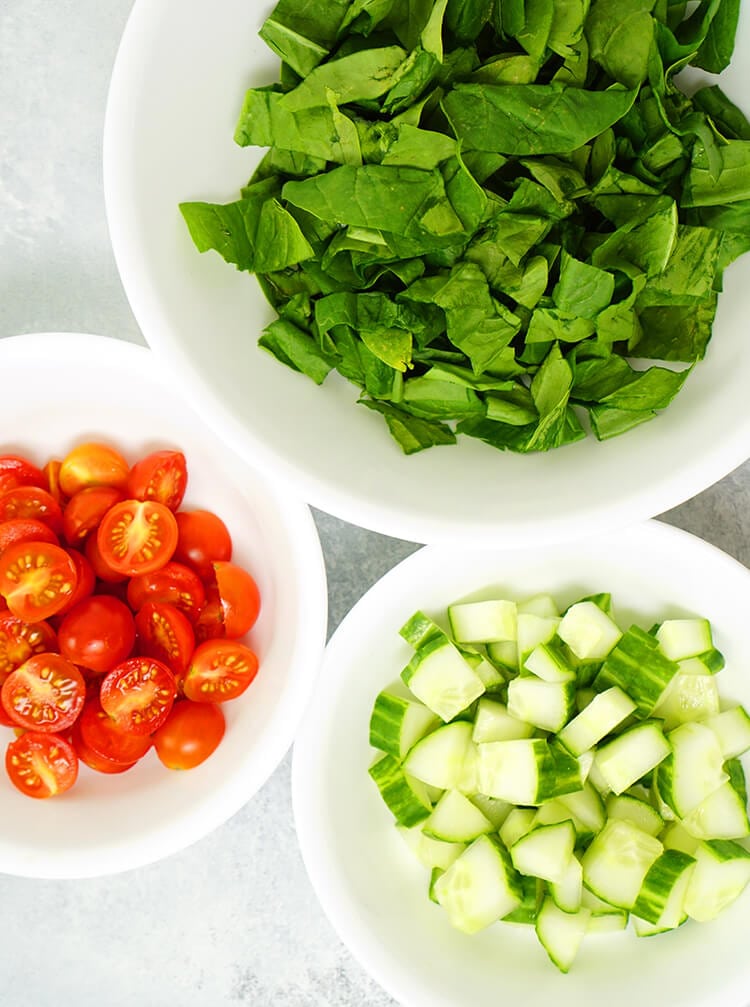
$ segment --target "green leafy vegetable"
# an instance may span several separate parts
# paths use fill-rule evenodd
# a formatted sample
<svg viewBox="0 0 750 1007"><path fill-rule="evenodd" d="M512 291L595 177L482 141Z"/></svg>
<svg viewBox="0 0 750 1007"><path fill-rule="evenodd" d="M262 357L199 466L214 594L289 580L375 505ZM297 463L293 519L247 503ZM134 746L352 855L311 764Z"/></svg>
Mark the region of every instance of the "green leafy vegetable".
<svg viewBox="0 0 750 1007"><path fill-rule="evenodd" d="M213 250L240 270L255 273L278 318L260 335L259 346L320 385L333 370L358 387L360 403L380 416L406 454L471 436L504 451L548 451L591 435L603 441L642 425L668 406L708 350L725 268L750 249L750 120L716 82L688 94L677 86L679 72L691 64L716 74L729 64L735 45L740 0L362 0L279 0L259 34L281 61L278 80L246 92L234 134L238 145L267 148L237 200L223 204L195 201L180 204L190 234L200 252Z"/></svg>

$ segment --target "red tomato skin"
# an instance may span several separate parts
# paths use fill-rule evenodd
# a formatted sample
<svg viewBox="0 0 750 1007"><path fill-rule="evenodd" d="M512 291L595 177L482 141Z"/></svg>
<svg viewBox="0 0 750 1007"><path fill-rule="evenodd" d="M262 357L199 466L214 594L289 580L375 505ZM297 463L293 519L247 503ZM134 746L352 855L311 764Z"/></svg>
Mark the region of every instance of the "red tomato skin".
<svg viewBox="0 0 750 1007"><path fill-rule="evenodd" d="M21 486L4 493L0 498L0 521L9 521L21 518L32 518L49 526L57 537L62 533L62 511L60 506L47 490L34 486Z"/></svg>
<svg viewBox="0 0 750 1007"><path fill-rule="evenodd" d="M171 510L158 502L127 499L111 507L103 517L96 531L96 541L102 558L113 570L127 577L132 577L160 569L171 559L177 544L178 534L176 520Z"/></svg>
<svg viewBox="0 0 750 1007"><path fill-rule="evenodd" d="M49 652L33 655L8 675L0 691L0 700L7 714L16 724L28 730L43 733L62 733L72 726L82 709L85 701L86 687L83 677L77 667L56 653Z"/></svg>
<svg viewBox="0 0 750 1007"><path fill-rule="evenodd" d="M129 582L127 592L128 602L133 610L137 611L148 601L170 603L186 615L192 623L196 620L206 600L206 594L204 586L196 572L182 564L171 561L158 571L133 577Z"/></svg>
<svg viewBox="0 0 750 1007"><path fill-rule="evenodd" d="M185 455L180 451L165 449L148 454L133 465L128 476L127 489L128 496L141 501L152 500L159 502L173 511L177 511L181 504L187 487L188 476Z"/></svg>
<svg viewBox="0 0 750 1007"><path fill-rule="evenodd" d="M8 546L0 556L0 591L13 614L26 621L42 621L56 614L65 606L74 593L77 582L76 567L67 552L59 546L50 543L24 542ZM33 590L43 568L48 578L42 592Z"/></svg>
<svg viewBox="0 0 750 1007"><path fill-rule="evenodd" d="M136 634L134 619L129 607L115 597L106 595L93 595L80 602L65 615L58 629L58 639L60 652L66 659L95 673L106 673L130 656L134 646Z"/></svg>
<svg viewBox="0 0 750 1007"><path fill-rule="evenodd" d="M99 756L112 762L130 766L145 755L152 746L151 736L131 734L120 729L114 719L103 710L98 694L87 700L74 727L75 736L80 735L85 745Z"/></svg>
<svg viewBox="0 0 750 1007"><path fill-rule="evenodd" d="M230 533L223 521L212 512L203 510L181 511L176 514L178 529L178 543L173 559L194 568L203 579L213 575L212 565L214 561L231 561L233 545Z"/></svg>
<svg viewBox="0 0 750 1007"><path fill-rule="evenodd" d="M60 486L59 478L61 467L61 462L56 459L50 459L45 465L43 469L43 473L45 481L44 487L63 509L67 499Z"/></svg>
<svg viewBox="0 0 750 1007"><path fill-rule="evenodd" d="M87 442L75 446L62 460L58 477L60 489L67 497L71 497L79 490L88 486L113 486L124 491L127 481L129 469L128 463L119 451L107 444L96 442Z"/></svg>
<svg viewBox="0 0 750 1007"><path fill-rule="evenodd" d="M18 455L8 454L0 456L0 494L21 486L36 486L43 489L47 489L47 483L43 472L35 465L27 459Z"/></svg>
<svg viewBox="0 0 750 1007"><path fill-rule="evenodd" d="M80 761L94 771L110 775L123 773L135 766L138 760L127 762L119 762L109 758L97 752L87 744L82 735L79 718L73 726L71 736L71 743Z"/></svg>
<svg viewBox="0 0 750 1007"><path fill-rule="evenodd" d="M257 656L250 648L234 640L209 640L200 644L194 652L181 685L185 698L200 703L218 703L236 698L245 692L256 676L259 664Z"/></svg>
<svg viewBox="0 0 750 1007"><path fill-rule="evenodd" d="M91 535L85 540L84 553L90 564L95 574L96 578L108 584L113 585L124 583L128 578L124 575L114 570L106 561L99 549L96 535Z"/></svg>
<svg viewBox="0 0 750 1007"><path fill-rule="evenodd" d="M224 632L228 638L238 638L245 635L255 624L259 615L261 604L260 592L256 582L252 575L242 567L228 562L214 562L212 565L223 615Z"/></svg>
<svg viewBox="0 0 750 1007"><path fill-rule="evenodd" d="M113 718L119 729L135 735L150 735L165 721L175 700L177 691L174 676L167 665L152 658L137 657L122 662L104 676L100 691L100 701L103 711Z"/></svg>
<svg viewBox="0 0 750 1007"><path fill-rule="evenodd" d="M66 550L76 569L77 579L75 590L69 600L59 611L54 618L59 619L70 611L73 607L86 598L93 594L95 587L96 579L92 565L84 554L75 549Z"/></svg>
<svg viewBox="0 0 750 1007"><path fill-rule="evenodd" d="M58 535L51 529L49 525L35 518L17 518L0 522L0 555L9 546L19 542L46 542L59 545Z"/></svg>
<svg viewBox="0 0 750 1007"><path fill-rule="evenodd" d="M169 770L185 770L195 768L212 755L224 737L226 724L220 704L208 704L194 703L188 700L182 700L176 703L166 721L153 735L154 748L159 759Z"/></svg>
<svg viewBox="0 0 750 1007"><path fill-rule="evenodd" d="M104 486L93 486L79 490L68 500L62 515L62 528L65 539L72 546L80 546L89 534L97 528L105 513L115 504L121 502L124 498L122 491L114 487Z"/></svg>
<svg viewBox="0 0 750 1007"><path fill-rule="evenodd" d="M55 632L47 622L28 623L8 613L0 615L0 687L10 672L21 666L30 657L36 654L54 651L57 649L57 640Z"/></svg>
<svg viewBox="0 0 750 1007"><path fill-rule="evenodd" d="M191 624L186 616L172 604L148 601L138 610L135 620L139 654L159 660L168 666L178 681L184 673L195 648L195 635Z"/></svg>
<svg viewBox="0 0 750 1007"><path fill-rule="evenodd" d="M61 736L54 734L43 734L27 730L8 745L5 762L7 774L12 784L22 793L32 798L43 799L62 794L73 786L78 776L78 758L72 745ZM39 766L44 766L44 776L38 772Z"/></svg>

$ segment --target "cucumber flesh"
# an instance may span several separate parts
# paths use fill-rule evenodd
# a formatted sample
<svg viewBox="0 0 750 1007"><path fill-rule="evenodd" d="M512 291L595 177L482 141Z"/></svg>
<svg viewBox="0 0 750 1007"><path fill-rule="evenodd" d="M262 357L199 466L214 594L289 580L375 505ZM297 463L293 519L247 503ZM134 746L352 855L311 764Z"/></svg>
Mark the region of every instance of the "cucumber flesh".
<svg viewBox="0 0 750 1007"><path fill-rule="evenodd" d="M750 852L736 842L724 840L714 840L701 843L695 852L695 864L685 897L684 906L686 912L693 919L703 923L714 919L744 891L750 881Z"/></svg>
<svg viewBox="0 0 750 1007"><path fill-rule="evenodd" d="M564 615L558 627L557 634L580 660L602 660L608 655L622 635L622 631L610 617L593 601L581 601L571 606Z"/></svg>
<svg viewBox="0 0 750 1007"><path fill-rule="evenodd" d="M516 841L509 851L514 866L520 873L533 876L555 884L560 884L564 879L572 857L576 838L575 830L572 822L568 820L555 824L538 826Z"/></svg>
<svg viewBox="0 0 750 1007"><path fill-rule="evenodd" d="M488 836L481 836L472 843L436 881L433 889L435 898L446 912L451 924L464 933L473 934L485 928L508 914L518 907L522 900L522 890L518 875L513 867L508 853L500 842Z"/></svg>
<svg viewBox="0 0 750 1007"><path fill-rule="evenodd" d="M475 743L481 743L495 741L517 740L530 737L534 732L534 725L530 724L511 715L506 705L497 700L482 697L478 702L472 736Z"/></svg>
<svg viewBox="0 0 750 1007"><path fill-rule="evenodd" d="M560 881L549 885L549 893L555 903L564 913L576 913L581 909L583 885L582 881L583 875L582 867L579 859L574 855L570 860L564 875Z"/></svg>
<svg viewBox="0 0 750 1007"><path fill-rule="evenodd" d="M567 681L548 681L532 676L515 678L508 684L508 711L510 715L546 731L557 732L566 724L572 710L575 696L574 683Z"/></svg>
<svg viewBox="0 0 750 1007"><path fill-rule="evenodd" d="M677 816L683 818L729 778L724 769L724 760L720 745L713 731L704 725L692 722L683 724L668 733L668 742L671 746L671 754L660 766L657 774L659 793L661 797Z"/></svg>
<svg viewBox="0 0 750 1007"><path fill-rule="evenodd" d="M465 709L485 691L484 684L471 666L455 646L438 638L431 641L417 651L407 667L402 671L402 679L416 697L444 721L450 721Z"/></svg>
<svg viewBox="0 0 750 1007"><path fill-rule="evenodd" d="M486 818L479 808L458 790L448 790L442 796L422 826L424 835L448 843L469 843L479 836L493 831L492 823Z"/></svg>
<svg viewBox="0 0 750 1007"><path fill-rule="evenodd" d="M410 751L403 763L405 772L425 783L443 790L454 789L461 780L465 758L472 742L472 725L467 721L457 721L440 727L420 740Z"/></svg>
<svg viewBox="0 0 750 1007"><path fill-rule="evenodd" d="M536 926L536 934L551 960L561 972L567 973L575 960L589 925L590 910L583 908L574 913L565 912L559 908L551 897L546 897L537 917Z"/></svg>
<svg viewBox="0 0 750 1007"><path fill-rule="evenodd" d="M684 660L710 650L713 646L710 622L706 619L677 619L663 621L655 635L662 651L666 657L673 661Z"/></svg>
<svg viewBox="0 0 750 1007"><path fill-rule="evenodd" d="M454 640L459 643L484 643L506 641L515 641L517 637L517 628L516 623L517 611L516 602L500 599L493 599L484 601L456 604L448 606L448 615Z"/></svg>
<svg viewBox="0 0 750 1007"><path fill-rule="evenodd" d="M722 755L725 760L734 758L743 754L750 749L750 717L742 705L737 705L707 718L701 722L713 731L720 744Z"/></svg>
<svg viewBox="0 0 750 1007"><path fill-rule="evenodd" d="M665 760L670 754L670 744L662 732L658 722L654 721L646 721L623 732L613 740L599 748L595 757L594 763L611 791L616 794L620 794Z"/></svg>
<svg viewBox="0 0 750 1007"><path fill-rule="evenodd" d="M682 825L687 832L698 839L740 839L750 836L750 822L748 821L747 804L737 792L729 780L711 793L698 805L682 818Z"/></svg>
<svg viewBox="0 0 750 1007"><path fill-rule="evenodd" d="M606 802L606 813L608 818L627 820L648 834L654 836L658 836L664 828L664 822L661 816L653 806L644 801L626 794L616 795L612 794Z"/></svg>
<svg viewBox="0 0 750 1007"><path fill-rule="evenodd" d="M603 900L617 907L630 910L636 902L647 872L663 851L661 842L625 820L609 820L584 853L582 859L584 884Z"/></svg>
<svg viewBox="0 0 750 1007"><path fill-rule="evenodd" d="M418 740L434 729L441 722L436 714L418 701L414 697L401 681L397 681L379 694L375 701L371 717L369 739L372 747L388 752L398 758L403 758Z"/></svg>
<svg viewBox="0 0 750 1007"><path fill-rule="evenodd" d="M577 756L592 748L626 719L636 709L636 705L631 698L616 685L594 696L578 715L568 722L559 733L559 739L572 754Z"/></svg>

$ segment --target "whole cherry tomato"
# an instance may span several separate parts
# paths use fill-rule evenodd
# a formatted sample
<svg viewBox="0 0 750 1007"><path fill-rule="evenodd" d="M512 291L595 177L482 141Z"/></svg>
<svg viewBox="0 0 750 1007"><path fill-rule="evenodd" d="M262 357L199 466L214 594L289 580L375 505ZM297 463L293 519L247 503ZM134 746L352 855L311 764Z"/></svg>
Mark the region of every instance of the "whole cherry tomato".
<svg viewBox="0 0 750 1007"><path fill-rule="evenodd" d="M17 542L46 542L59 545L59 538L49 525L35 518L18 518L0 522L0 554L8 547Z"/></svg>
<svg viewBox="0 0 750 1007"><path fill-rule="evenodd" d="M47 485L43 472L25 457L9 454L0 456L0 495L19 486L35 486L46 489Z"/></svg>
<svg viewBox="0 0 750 1007"><path fill-rule="evenodd" d="M176 703L166 721L153 735L153 743L157 756L167 768L175 770L184 770L193 768L205 761L217 748L225 734L225 719L219 704L194 703L188 700L182 700Z"/></svg>
<svg viewBox="0 0 750 1007"><path fill-rule="evenodd" d="M178 543L174 555L174 559L195 569L201 577L208 577L213 573L211 564L215 561L229 561L232 555L232 539L224 522L212 512L203 510L181 511L176 514L178 529Z"/></svg>
<svg viewBox="0 0 750 1007"><path fill-rule="evenodd" d="M127 482L129 467L127 462L120 452L109 445L95 442L89 442L75 446L62 460L58 476L60 489L66 496L70 497L79 490L88 486L111 486L124 490Z"/></svg>
<svg viewBox="0 0 750 1007"><path fill-rule="evenodd" d="M35 486L22 486L8 491L0 497L0 521L9 521L21 518L29 518L37 520L49 526L57 536L62 532L62 512L59 504L46 490Z"/></svg>
<svg viewBox="0 0 750 1007"><path fill-rule="evenodd" d="M60 652L67 660L87 668L96 673L106 673L131 655L136 635L134 618L128 606L114 597L105 595L93 595L78 603L63 618L58 629L58 639Z"/></svg>

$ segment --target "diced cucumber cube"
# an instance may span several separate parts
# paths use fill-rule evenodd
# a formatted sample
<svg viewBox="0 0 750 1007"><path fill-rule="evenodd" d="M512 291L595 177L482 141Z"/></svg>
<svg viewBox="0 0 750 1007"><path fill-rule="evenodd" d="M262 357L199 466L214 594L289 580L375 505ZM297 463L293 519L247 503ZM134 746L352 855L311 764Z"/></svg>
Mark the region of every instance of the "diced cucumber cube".
<svg viewBox="0 0 750 1007"><path fill-rule="evenodd" d="M481 835L493 831L493 825L470 800L458 790L447 790L440 799L422 826L424 835L448 843L469 843Z"/></svg>
<svg viewBox="0 0 750 1007"><path fill-rule="evenodd" d="M537 646L548 643L554 639L560 621L559 617L549 618L531 613L519 613L517 619L517 647L519 659L519 665L523 666L529 655Z"/></svg>
<svg viewBox="0 0 750 1007"><path fill-rule="evenodd" d="M518 647L516 641L502 641L500 642L491 642L486 645L487 654L491 662L500 668L508 671L509 673L514 674L518 671L519 665Z"/></svg>
<svg viewBox="0 0 750 1007"><path fill-rule="evenodd" d="M590 916L587 934L598 934L618 932L626 929L628 924L629 916L628 911L612 907L607 908L609 909L596 912L592 911Z"/></svg>
<svg viewBox="0 0 750 1007"><path fill-rule="evenodd" d="M593 601L580 601L569 608L563 617L557 631L558 635L570 648L577 657L584 660L602 660L608 655L622 635L622 631L610 617Z"/></svg>
<svg viewBox="0 0 750 1007"><path fill-rule="evenodd" d="M518 875L512 865L509 854L500 842L484 834L474 841L456 860L434 884L434 894L437 901L447 913L450 923L459 930L468 934L476 933L515 910L522 902L522 890Z"/></svg>
<svg viewBox="0 0 750 1007"><path fill-rule="evenodd" d="M593 836L603 829L606 820L605 807L599 794L591 783L586 781L580 791L562 795L557 800L572 812L575 825L580 837L587 835Z"/></svg>
<svg viewBox="0 0 750 1007"><path fill-rule="evenodd" d="M603 900L617 907L630 910L636 902L647 872L663 851L661 842L625 820L608 820L582 856L583 880L585 885Z"/></svg>
<svg viewBox="0 0 750 1007"><path fill-rule="evenodd" d="M582 785L578 763L561 750L556 750L542 738L513 740L483 743L479 745L479 789L481 793L521 805L536 805L561 794L580 790Z"/></svg>
<svg viewBox="0 0 750 1007"><path fill-rule="evenodd" d="M576 671L567 659L566 655L559 644L542 642L537 644L528 654L523 662L525 668L534 675L547 682L557 683L566 682L572 682L576 680Z"/></svg>
<svg viewBox="0 0 750 1007"><path fill-rule="evenodd" d="M517 640L516 620L517 610L515 602L502 599L489 600L449 605L448 615L454 640L459 643L482 643Z"/></svg>
<svg viewBox="0 0 750 1007"><path fill-rule="evenodd" d="M370 721L369 741L372 746L393 755L397 758L403 758L415 743L440 723L440 718L416 699L400 680L385 688L376 698Z"/></svg>
<svg viewBox="0 0 750 1007"><path fill-rule="evenodd" d="M616 685L600 693L595 695L584 709L559 731L558 739L572 754L577 756L590 749L622 722L636 709L636 705L631 698Z"/></svg>
<svg viewBox="0 0 750 1007"><path fill-rule="evenodd" d="M416 611L399 630L399 634L415 649L419 649L430 642L439 639L445 642L449 642L449 638L443 629L431 618L421 611Z"/></svg>
<svg viewBox="0 0 750 1007"><path fill-rule="evenodd" d="M594 765L605 781L609 790L616 794L620 794L665 760L670 754L670 743L665 737L657 721L645 721L620 734L611 741L599 748L595 756Z"/></svg>
<svg viewBox="0 0 750 1007"><path fill-rule="evenodd" d="M712 649L713 645L710 621L702 618L694 619L673 619L662 622L655 634L664 655L672 661L678 661L690 658Z"/></svg>
<svg viewBox="0 0 750 1007"><path fill-rule="evenodd" d="M678 927L687 917L683 907L685 895L695 861L694 857L675 849L666 849L652 864L645 877L632 911L634 915L664 930Z"/></svg>
<svg viewBox="0 0 750 1007"><path fill-rule="evenodd" d="M653 716L663 720L665 730L669 730L683 723L700 720L719 713L720 707L720 698L716 681L712 676L691 674L678 672L672 679L653 710Z"/></svg>
<svg viewBox="0 0 750 1007"><path fill-rule="evenodd" d="M563 911L567 913L575 913L581 908L583 887L582 880L583 875L581 863L574 854L570 860L563 878L557 883L550 883L549 892L556 905Z"/></svg>
<svg viewBox="0 0 750 1007"><path fill-rule="evenodd" d="M723 654L715 648L703 653L684 659L678 661L680 672L684 674L703 675L715 675L725 667L725 659Z"/></svg>
<svg viewBox="0 0 750 1007"><path fill-rule="evenodd" d="M431 901L437 904L439 904L438 900L435 894L435 885L437 881L444 873L445 869L436 866L431 869L430 879L428 889L428 896Z"/></svg>
<svg viewBox="0 0 750 1007"><path fill-rule="evenodd" d="M730 840L709 840L700 844L694 854L696 861L685 896L684 907L688 915L696 921L705 922L715 918L742 893L750 881L750 853L742 845Z"/></svg>
<svg viewBox="0 0 750 1007"><path fill-rule="evenodd" d="M729 782L740 797L744 805L747 805L748 799L748 795L747 782L742 762L737 758L726 760L724 767L729 777Z"/></svg>
<svg viewBox="0 0 750 1007"><path fill-rule="evenodd" d="M575 758L578 763L582 783L586 781L594 762L595 754L595 749L589 749Z"/></svg>
<svg viewBox="0 0 750 1007"><path fill-rule="evenodd" d="M576 838L575 828L569 819L555 824L535 826L530 832L518 839L509 850L514 867L522 874L534 876L546 881L559 884L563 881L573 854Z"/></svg>
<svg viewBox="0 0 750 1007"><path fill-rule="evenodd" d="M451 720L464 710L485 691L482 681L461 653L450 643L437 638L419 649L402 673L402 679L416 697L446 722Z"/></svg>
<svg viewBox="0 0 750 1007"><path fill-rule="evenodd" d="M713 730L698 723L685 723L669 732L667 737L672 750L670 754L659 767L656 776L660 798L674 811L678 817L683 818L729 778L724 769L724 760L720 745Z"/></svg>
<svg viewBox="0 0 750 1007"><path fill-rule="evenodd" d="M665 849L673 849L681 851L690 855L693 855L701 841L689 833L679 821L673 821L666 826L659 837Z"/></svg>
<svg viewBox="0 0 750 1007"><path fill-rule="evenodd" d="M575 697L575 688L573 682L551 682L531 676L515 678L509 682L507 705L509 714L546 731L557 732L565 725L572 711Z"/></svg>
<svg viewBox="0 0 750 1007"><path fill-rule="evenodd" d="M471 744L472 726L469 721L456 721L449 724L443 725L420 740L411 750L404 761L404 770L412 776L431 786L444 790L456 788L462 776L464 761Z"/></svg>
<svg viewBox="0 0 750 1007"><path fill-rule="evenodd" d="M560 615L558 607L553 597L547 594L538 594L522 601L517 604L518 614L531 614L542 618L559 619Z"/></svg>
<svg viewBox="0 0 750 1007"><path fill-rule="evenodd" d="M559 908L551 897L546 897L537 917L536 926L537 937L551 960L561 972L567 973L576 957L588 928L590 917L590 910L583 908L574 913L565 912Z"/></svg>
<svg viewBox="0 0 750 1007"><path fill-rule="evenodd" d="M421 824L409 828L402 826L396 827L404 840L421 864L429 869L438 868L445 870L466 848L465 844L438 840L425 835Z"/></svg>
<svg viewBox="0 0 750 1007"><path fill-rule="evenodd" d="M548 744L549 749L550 765L549 771L545 772L540 779L540 788L538 798L538 803L578 792L582 789L584 783L580 764L578 759L573 758L568 752L553 739L549 739Z"/></svg>
<svg viewBox="0 0 750 1007"><path fill-rule="evenodd" d="M465 754L460 777L456 785L456 789L464 794L470 796L478 792L478 750L476 745L471 741L467 747Z"/></svg>
<svg viewBox="0 0 750 1007"><path fill-rule="evenodd" d="M538 807L534 819L534 827L542 825L547 825L554 824L565 821L571 821L575 827L575 821L572 813L562 802L561 798L556 798L545 802Z"/></svg>
<svg viewBox="0 0 750 1007"><path fill-rule="evenodd" d="M469 795L471 801L475 804L487 819L491 822L494 829L499 829L503 824L507 818L513 807L509 802L489 797L480 793Z"/></svg>
<svg viewBox="0 0 750 1007"><path fill-rule="evenodd" d="M664 822L661 816L653 806L642 800L625 794L618 795L612 794L606 802L606 816L611 819L621 819L630 822L648 834L654 836L659 836L664 827Z"/></svg>
<svg viewBox="0 0 750 1007"><path fill-rule="evenodd" d="M475 673L483 683L486 691L490 691L497 690L506 684L506 676L500 668L484 657L473 669Z"/></svg>
<svg viewBox="0 0 750 1007"><path fill-rule="evenodd" d="M742 798L729 780L716 789L682 818L682 825L687 832L699 839L741 839L750 835L750 823L748 819L746 800Z"/></svg>
<svg viewBox="0 0 750 1007"><path fill-rule="evenodd" d="M750 749L750 717L742 705L738 705L706 718L702 723L713 731L719 742L724 759L731 759L741 755Z"/></svg>
<svg viewBox="0 0 750 1007"><path fill-rule="evenodd" d="M636 626L632 626L621 638L605 660L595 680L595 687L602 690L610 686L619 686L636 704L638 717L649 717L672 679L678 672L678 665L663 655L655 638Z"/></svg>
<svg viewBox="0 0 750 1007"><path fill-rule="evenodd" d="M534 732L534 726L513 716L509 713L506 705L497 700L483 697L478 701L472 737L475 743L494 741L514 740L531 737Z"/></svg>
<svg viewBox="0 0 750 1007"><path fill-rule="evenodd" d="M432 806L423 783L405 772L397 759L386 753L369 768L369 774L377 786L384 801L398 823L407 826L415 825L427 817L432 810Z"/></svg>
<svg viewBox="0 0 750 1007"><path fill-rule="evenodd" d="M503 922L517 924L534 926L546 892L545 883L530 876L518 875L522 890L522 902L510 913L503 917Z"/></svg>
<svg viewBox="0 0 750 1007"><path fill-rule="evenodd" d="M510 849L516 841L529 832L534 827L537 811L531 808L514 807L506 817L499 829L499 835L505 846Z"/></svg>

